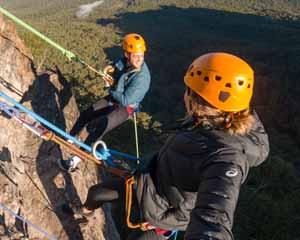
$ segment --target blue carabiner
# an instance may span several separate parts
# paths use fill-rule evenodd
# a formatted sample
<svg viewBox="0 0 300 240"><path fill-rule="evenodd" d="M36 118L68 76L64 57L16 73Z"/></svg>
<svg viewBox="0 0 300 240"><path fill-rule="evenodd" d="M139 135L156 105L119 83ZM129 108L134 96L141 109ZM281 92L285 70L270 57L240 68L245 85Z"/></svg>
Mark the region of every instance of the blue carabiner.
<svg viewBox="0 0 300 240"><path fill-rule="evenodd" d="M19 110L18 110L15 108L10 106L4 102L0 102L0 110L4 111L7 114L11 117L15 117L14 116L18 118L20 114Z"/></svg>

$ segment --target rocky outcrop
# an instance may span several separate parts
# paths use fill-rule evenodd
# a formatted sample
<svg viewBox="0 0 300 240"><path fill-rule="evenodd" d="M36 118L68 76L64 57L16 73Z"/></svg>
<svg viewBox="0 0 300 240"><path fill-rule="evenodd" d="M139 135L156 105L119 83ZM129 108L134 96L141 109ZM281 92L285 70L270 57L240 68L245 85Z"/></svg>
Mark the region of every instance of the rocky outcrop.
<svg viewBox="0 0 300 240"><path fill-rule="evenodd" d="M107 221L104 225L104 214L101 209L97 210L93 216L89 217L88 223L83 223L82 218L74 216L69 216L61 211L61 205L66 202L84 202L89 187L99 181L98 170L93 163L82 162L79 170L71 174L61 171L56 162L58 158L67 158L69 154L66 150L51 142L47 142L42 140L15 121L2 113L0 119L0 203L41 228L58 239L104 239L104 233L105 226L111 229L108 239L119 239L118 235L114 231L113 224ZM0 15L0 90L24 105L36 113L42 116L62 129L68 131L79 114L75 99L72 94L70 87L57 68L36 74L31 54L17 35L15 27ZM45 239L37 230L18 221L7 212L0 208L0 239Z"/></svg>

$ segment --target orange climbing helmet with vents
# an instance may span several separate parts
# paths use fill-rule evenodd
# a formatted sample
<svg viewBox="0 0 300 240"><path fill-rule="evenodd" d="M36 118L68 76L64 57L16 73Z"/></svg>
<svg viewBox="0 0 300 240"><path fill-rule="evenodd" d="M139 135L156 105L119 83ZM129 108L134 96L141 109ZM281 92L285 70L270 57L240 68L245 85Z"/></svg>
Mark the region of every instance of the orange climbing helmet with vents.
<svg viewBox="0 0 300 240"><path fill-rule="evenodd" d="M125 36L123 42L123 47L124 51L131 53L145 52L146 50L146 45L144 40L142 36L138 34L134 33L130 33Z"/></svg>
<svg viewBox="0 0 300 240"><path fill-rule="evenodd" d="M221 110L228 112L235 112L244 110L249 108L250 101L253 93L254 77L254 71L245 61L238 57L227 53L216 52L214 53L209 53L201 56L194 60L190 66L184 77L184 81L187 87L188 87L204 99L213 106Z"/></svg>

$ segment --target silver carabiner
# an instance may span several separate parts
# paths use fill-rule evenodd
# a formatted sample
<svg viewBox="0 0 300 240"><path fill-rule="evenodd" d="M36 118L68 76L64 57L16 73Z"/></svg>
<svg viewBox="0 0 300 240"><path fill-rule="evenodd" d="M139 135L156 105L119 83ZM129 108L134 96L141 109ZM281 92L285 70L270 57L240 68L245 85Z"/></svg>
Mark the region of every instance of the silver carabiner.
<svg viewBox="0 0 300 240"><path fill-rule="evenodd" d="M95 158L99 160L103 160L99 157L98 157L97 153L97 149L98 145L101 145L104 150L107 151L107 146L104 141L100 140L99 140L95 142L92 147L92 153Z"/></svg>

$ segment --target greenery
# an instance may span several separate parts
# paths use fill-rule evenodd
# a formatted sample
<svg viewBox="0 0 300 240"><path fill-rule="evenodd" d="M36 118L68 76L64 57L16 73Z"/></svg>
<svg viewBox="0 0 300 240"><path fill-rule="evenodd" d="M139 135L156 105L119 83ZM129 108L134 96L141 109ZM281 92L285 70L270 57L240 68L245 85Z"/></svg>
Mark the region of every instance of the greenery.
<svg viewBox="0 0 300 240"><path fill-rule="evenodd" d="M87 0L0 0L0 4L63 46L77 54L90 64L100 69L111 60L115 60L121 54L120 43L123 36L130 32L137 32L143 35L147 41L148 49L146 60L151 70L152 76L151 90L143 102L143 112L139 114L139 132L142 151L145 154L157 149L165 141L165 136L160 135L161 125L167 124L184 115L182 100L184 88L183 77L188 66L194 58L204 53L214 51L224 51L238 55L248 61L255 70L256 76L256 84L253 102L263 121L270 136L271 150L268 161L258 168L250 170L250 175L242 190L234 227L236 239L243 240L274 240L299 239L300 231L298 227L300 210L299 200L300 196L299 157L300 128L298 124L300 117L300 88L299 84L300 70L300 2L284 0L202 0L152 0L114 0L106 1L98 7L86 18L77 18L75 14L79 5L89 3ZM73 87L79 107L83 109L105 93L101 79L75 63L70 63L56 50L23 29L18 28L20 35L34 55L36 63L41 69L57 64ZM128 122L107 136L106 140L111 148L133 153L135 149L133 127L132 121Z"/></svg>

